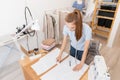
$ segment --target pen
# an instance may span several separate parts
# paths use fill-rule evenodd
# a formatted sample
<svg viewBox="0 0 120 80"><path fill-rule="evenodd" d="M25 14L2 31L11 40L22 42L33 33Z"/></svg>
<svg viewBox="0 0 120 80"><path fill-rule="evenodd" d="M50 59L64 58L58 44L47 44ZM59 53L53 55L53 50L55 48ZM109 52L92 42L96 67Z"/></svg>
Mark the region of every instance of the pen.
<svg viewBox="0 0 120 80"><path fill-rule="evenodd" d="M69 61L69 66L71 66L71 61Z"/></svg>

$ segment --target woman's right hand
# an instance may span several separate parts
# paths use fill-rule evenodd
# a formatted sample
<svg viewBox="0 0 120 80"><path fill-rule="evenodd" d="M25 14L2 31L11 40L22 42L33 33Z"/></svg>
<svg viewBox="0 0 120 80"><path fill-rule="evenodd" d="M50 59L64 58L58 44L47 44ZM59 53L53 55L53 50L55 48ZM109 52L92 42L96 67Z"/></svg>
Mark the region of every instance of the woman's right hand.
<svg viewBox="0 0 120 80"><path fill-rule="evenodd" d="M62 54L58 55L56 59L58 61L56 62L61 62L61 59L62 55L60 55Z"/></svg>

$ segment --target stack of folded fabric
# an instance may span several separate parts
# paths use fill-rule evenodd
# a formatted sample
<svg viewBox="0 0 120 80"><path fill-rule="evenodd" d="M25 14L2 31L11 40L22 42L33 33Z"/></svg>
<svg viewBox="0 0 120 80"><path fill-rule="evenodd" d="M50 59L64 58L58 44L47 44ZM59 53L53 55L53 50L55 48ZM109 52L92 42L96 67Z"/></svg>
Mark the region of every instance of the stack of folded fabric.
<svg viewBox="0 0 120 80"><path fill-rule="evenodd" d="M46 50L51 50L54 46L55 48L56 43L55 39L45 39L47 40L43 40L41 46L42 48Z"/></svg>

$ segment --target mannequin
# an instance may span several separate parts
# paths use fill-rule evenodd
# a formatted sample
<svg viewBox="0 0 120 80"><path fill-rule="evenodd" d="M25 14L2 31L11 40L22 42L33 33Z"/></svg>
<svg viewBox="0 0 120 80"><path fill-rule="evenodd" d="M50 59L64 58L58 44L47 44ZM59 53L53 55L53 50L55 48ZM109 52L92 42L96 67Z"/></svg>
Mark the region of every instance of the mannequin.
<svg viewBox="0 0 120 80"><path fill-rule="evenodd" d="M79 4L82 4L82 0L77 0L78 5Z"/></svg>
<svg viewBox="0 0 120 80"><path fill-rule="evenodd" d="M82 11L82 10L85 6L85 0L78 0L74 2L72 6L72 7L77 9L81 11Z"/></svg>
<svg viewBox="0 0 120 80"><path fill-rule="evenodd" d="M89 0L88 2L87 0L86 9L84 13L85 13L83 20L85 22L91 22L92 21L92 17L95 7L95 0Z"/></svg>

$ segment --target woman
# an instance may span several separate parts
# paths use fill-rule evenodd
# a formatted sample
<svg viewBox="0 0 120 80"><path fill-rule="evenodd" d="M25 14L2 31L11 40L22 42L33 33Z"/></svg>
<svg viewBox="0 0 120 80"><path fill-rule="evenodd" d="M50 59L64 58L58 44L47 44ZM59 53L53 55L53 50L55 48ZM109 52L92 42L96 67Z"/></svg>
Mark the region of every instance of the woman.
<svg viewBox="0 0 120 80"><path fill-rule="evenodd" d="M65 46L66 48L67 40L68 35L70 38L71 44L70 42L71 46L70 51L70 55L74 57L76 56L77 58L78 59L82 61L74 67L73 70L76 71L80 70L82 67L86 59L87 54L89 46L90 40L92 38L92 34L91 29L87 24L83 23L82 22L82 18L81 14L79 10L75 9L73 12L68 14L65 19L66 23L65 27L64 25L63 34L64 36L62 45L60 51L59 56L58 54L57 61L59 62L61 61L61 57L63 53Z"/></svg>

